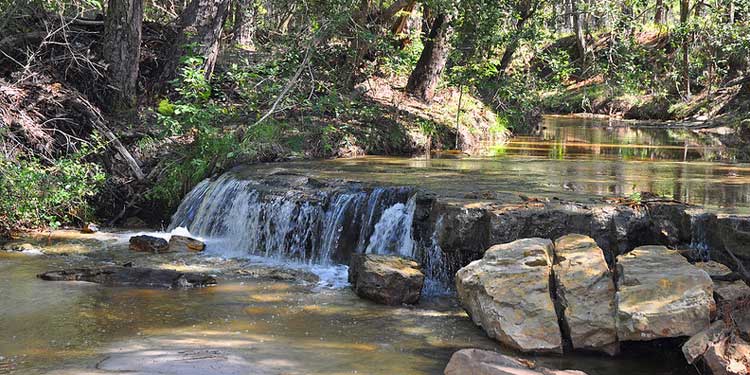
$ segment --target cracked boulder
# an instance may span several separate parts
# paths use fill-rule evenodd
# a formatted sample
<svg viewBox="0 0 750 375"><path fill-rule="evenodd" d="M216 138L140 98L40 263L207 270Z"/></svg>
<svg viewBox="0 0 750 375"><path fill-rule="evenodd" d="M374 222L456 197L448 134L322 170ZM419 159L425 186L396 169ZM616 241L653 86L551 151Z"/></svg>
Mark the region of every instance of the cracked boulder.
<svg viewBox="0 0 750 375"><path fill-rule="evenodd" d="M457 294L462 305L476 324L482 327L489 336L511 347L524 352L543 352L562 353L562 339L554 304L550 292L550 278L552 271L553 244L549 239L531 238L493 246L486 251L483 258L473 262L459 270L456 275Z"/></svg>
<svg viewBox="0 0 750 375"><path fill-rule="evenodd" d="M613 355L618 354L619 348L615 319L615 288L612 275L605 259L602 249L598 247L595 241L586 235L571 234L559 238L555 243L555 259L554 272L556 283L557 300L562 313L564 330L569 335L574 349L598 351Z"/></svg>

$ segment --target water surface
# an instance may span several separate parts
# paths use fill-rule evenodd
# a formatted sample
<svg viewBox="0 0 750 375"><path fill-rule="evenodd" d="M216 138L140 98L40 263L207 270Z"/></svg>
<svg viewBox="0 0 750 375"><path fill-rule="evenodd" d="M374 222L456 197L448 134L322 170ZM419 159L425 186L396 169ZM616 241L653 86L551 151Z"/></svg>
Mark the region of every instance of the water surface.
<svg viewBox="0 0 750 375"><path fill-rule="evenodd" d="M516 137L507 144L488 147L488 156L474 156L439 153L429 157L406 158L400 157L368 157L322 161L272 164L250 167L248 173L281 168L320 177L329 177L391 184L420 186L448 197L461 198L488 198L511 202L519 201L519 195L551 199L556 198L581 202L601 202L602 198L627 196L643 191L701 206L718 213L750 214L750 164L718 161L731 156L731 151L724 148L709 136L697 134L684 128L648 126L594 119L583 119L564 117L546 117L538 133L533 136Z"/></svg>
<svg viewBox="0 0 750 375"><path fill-rule="evenodd" d="M233 271L247 266L244 261L212 259L199 255L171 254L156 256L129 253L121 240L99 243L77 240L69 247L72 235L68 232L61 241L55 233L49 243L57 255L28 255L0 252L0 355L8 367L0 373L33 374L127 373L136 370L150 369L154 361L170 356L190 356L191 360L172 364L168 373L183 373L180 366L195 366L199 359L214 356L222 359L215 374L441 374L451 354L460 348L475 347L518 355L487 338L481 329L473 324L453 298L427 298L416 307L391 307L379 305L360 299L347 288L324 288L300 283L243 278ZM192 290L163 290L106 287L85 282L46 282L35 278L36 273L55 268L94 264L108 259L117 263L132 261L137 265L206 271L218 274L219 286ZM663 348L636 348L617 358L578 354L574 355L526 357L550 367L583 369L593 375L660 374L690 374L677 349L664 352ZM44 238L35 243L46 246Z"/></svg>

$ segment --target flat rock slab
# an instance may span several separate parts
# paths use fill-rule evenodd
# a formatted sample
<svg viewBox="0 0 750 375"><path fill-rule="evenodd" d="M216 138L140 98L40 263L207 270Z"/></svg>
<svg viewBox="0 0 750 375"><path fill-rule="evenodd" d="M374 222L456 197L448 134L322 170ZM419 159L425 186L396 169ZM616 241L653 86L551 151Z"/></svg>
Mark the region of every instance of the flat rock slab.
<svg viewBox="0 0 750 375"><path fill-rule="evenodd" d="M413 304L418 303L424 282L424 275L421 271L418 263L401 257L369 254L354 254L351 259L348 278L356 295L380 303L388 305Z"/></svg>
<svg viewBox="0 0 750 375"><path fill-rule="evenodd" d="M37 275L41 279L49 281L82 281L98 283L108 286L122 286L156 288L187 288L211 286L216 284L216 279L211 276L198 273L187 273L171 270L109 266L94 268L84 268L50 271Z"/></svg>
<svg viewBox="0 0 750 375"><path fill-rule="evenodd" d="M740 280L729 281L728 279L733 275L733 271L727 266L714 261L703 262L695 263L695 266L707 272L714 281L714 296L717 303L733 303L745 299L750 299L750 287L744 281Z"/></svg>
<svg viewBox="0 0 750 375"><path fill-rule="evenodd" d="M672 337L691 336L708 327L711 315L715 308L713 296L713 282L707 273L691 264L677 252L668 249L662 246L642 246L628 253L617 257L618 276L617 309L617 326L618 336L621 341L642 341Z"/></svg>
<svg viewBox="0 0 750 375"><path fill-rule="evenodd" d="M129 239L129 249L132 251L142 252L159 253L169 252L169 244L166 240L162 238L145 235L137 235L139 236L134 236Z"/></svg>
<svg viewBox="0 0 750 375"><path fill-rule="evenodd" d="M587 375L584 372L571 370L553 370L542 367L537 367L529 361L521 360L495 352L477 349L464 349L454 353L451 358L444 372L445 375Z"/></svg>
<svg viewBox="0 0 750 375"><path fill-rule="evenodd" d="M486 251L482 259L473 262L458 271L456 278L457 293L462 305L476 324L481 326L489 336L511 347L524 352L547 352L562 353L562 339L554 304L550 294L550 276L552 272L553 244L549 239L531 238L493 246Z"/></svg>
<svg viewBox="0 0 750 375"><path fill-rule="evenodd" d="M573 348L587 350L600 351L612 355L618 354L619 348L615 319L616 312L614 281L603 252L591 237L575 234L560 237L555 243L555 258L554 273L557 284L557 300L563 312L563 321L572 341Z"/></svg>

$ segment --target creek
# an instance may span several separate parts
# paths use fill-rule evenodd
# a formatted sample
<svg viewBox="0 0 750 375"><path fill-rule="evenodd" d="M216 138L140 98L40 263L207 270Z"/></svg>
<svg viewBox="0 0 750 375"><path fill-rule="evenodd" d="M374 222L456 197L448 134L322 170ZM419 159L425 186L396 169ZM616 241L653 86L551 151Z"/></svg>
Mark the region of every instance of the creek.
<svg viewBox="0 0 750 375"><path fill-rule="evenodd" d="M450 154L429 158L370 157L324 161L278 163L241 167L217 178L202 182L184 199L167 231L188 232L207 241L204 254L137 254L127 251L127 239L136 232L120 231L87 235L65 230L21 238L37 251L0 253L0 373L27 374L124 373L128 371L198 373L220 366L216 374L440 374L455 349L474 347L514 354L490 339L471 322L450 291L451 273L492 242L508 239L488 212L499 208L527 211L519 195L550 202L577 215L599 217L591 211L606 197L627 196L643 190L695 204L718 213L750 213L750 165L716 162L728 153L709 138L678 129L635 127L592 120L547 117L536 136L516 138L504 146L490 148L491 156L477 157ZM418 306L385 307L358 298L347 286L345 264L353 251L412 256L423 262L430 283ZM143 266L213 273L218 276L219 286L192 290L162 290L108 287L80 282L50 283L34 278L37 273L56 268L128 262ZM615 358L575 353L562 356L525 356L547 367L580 369L591 374L691 374L694 370L687 365L672 341L624 346L623 354ZM246 271L271 267L291 268L317 277L318 282L248 277ZM612 247L635 245L603 237ZM549 236L572 228L568 225L546 232ZM526 227L515 234L540 233ZM544 215L561 210L544 206ZM165 237L170 233L149 233Z"/></svg>

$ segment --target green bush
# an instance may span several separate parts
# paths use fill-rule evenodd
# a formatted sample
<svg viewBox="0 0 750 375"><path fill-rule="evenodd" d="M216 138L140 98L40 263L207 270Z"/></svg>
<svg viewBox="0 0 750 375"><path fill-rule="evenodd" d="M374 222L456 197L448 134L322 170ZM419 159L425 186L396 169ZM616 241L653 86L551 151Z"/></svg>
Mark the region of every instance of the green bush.
<svg viewBox="0 0 750 375"><path fill-rule="evenodd" d="M26 160L12 161L0 155L0 234L7 234L14 230L42 227L56 228L63 224L79 224L91 219L93 211L88 200L98 192L104 180L105 176L97 164L81 161L84 155L79 153L73 156L55 161L53 165L47 166L36 160Z"/></svg>

